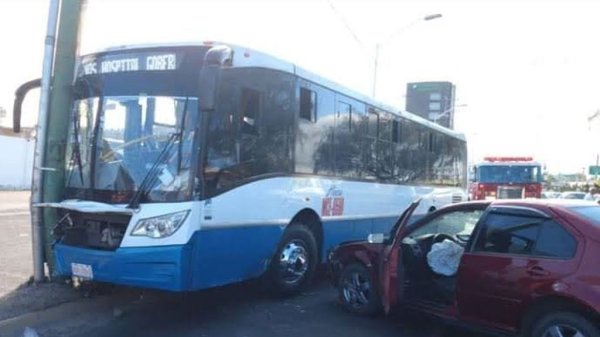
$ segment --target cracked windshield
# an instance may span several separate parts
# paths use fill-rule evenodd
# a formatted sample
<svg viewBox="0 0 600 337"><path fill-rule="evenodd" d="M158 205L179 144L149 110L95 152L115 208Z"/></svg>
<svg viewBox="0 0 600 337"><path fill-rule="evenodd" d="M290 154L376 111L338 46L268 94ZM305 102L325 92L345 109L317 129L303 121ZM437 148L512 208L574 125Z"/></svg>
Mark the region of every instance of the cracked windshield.
<svg viewBox="0 0 600 337"><path fill-rule="evenodd" d="M0 65L0 202L0 337L204 336L209 337L403 336L410 337L600 337L600 90L599 1L401 0L0 0L0 43L5 46Z"/></svg>
<svg viewBox="0 0 600 337"><path fill-rule="evenodd" d="M192 151L197 110L197 99L188 97L142 96L110 96L81 99L74 102L73 125L69 131L70 142L67 151L66 187L74 190L85 191L86 189L125 192L131 192L139 189L144 179L158 158L159 154L164 153L165 158L159 165L158 179L149 188L153 191L163 193L155 198L166 198L166 193L171 192L175 195L188 193Z"/></svg>

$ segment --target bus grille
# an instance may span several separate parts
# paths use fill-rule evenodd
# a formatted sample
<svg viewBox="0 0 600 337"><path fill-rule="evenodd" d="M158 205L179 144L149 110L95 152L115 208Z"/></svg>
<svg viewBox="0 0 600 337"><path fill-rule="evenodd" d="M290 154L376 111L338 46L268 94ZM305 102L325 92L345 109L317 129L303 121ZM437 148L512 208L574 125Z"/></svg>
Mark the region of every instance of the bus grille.
<svg viewBox="0 0 600 337"><path fill-rule="evenodd" d="M130 219L130 215L112 214L97 215L68 211L69 221L62 221L59 225L60 227L58 231L62 237L61 243L66 245L104 250L115 250L119 247L124 236Z"/></svg>
<svg viewBox="0 0 600 337"><path fill-rule="evenodd" d="M497 192L497 198L500 199L519 199L523 198L523 189L522 187L508 186L499 186Z"/></svg>

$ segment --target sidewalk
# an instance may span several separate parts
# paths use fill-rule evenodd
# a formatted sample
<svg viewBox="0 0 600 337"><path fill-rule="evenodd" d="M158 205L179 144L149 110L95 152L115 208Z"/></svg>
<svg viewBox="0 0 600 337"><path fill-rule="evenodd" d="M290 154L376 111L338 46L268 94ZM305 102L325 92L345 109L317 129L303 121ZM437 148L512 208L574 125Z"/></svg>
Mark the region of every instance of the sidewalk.
<svg viewBox="0 0 600 337"><path fill-rule="evenodd" d="M32 257L31 234L31 228L29 212L29 191L0 191L0 229L3 233L0 237L0 297L4 296L28 280L32 274Z"/></svg>
<svg viewBox="0 0 600 337"><path fill-rule="evenodd" d="M29 204L31 192L29 190L25 191L0 191L0 215L11 213L16 213L29 212Z"/></svg>

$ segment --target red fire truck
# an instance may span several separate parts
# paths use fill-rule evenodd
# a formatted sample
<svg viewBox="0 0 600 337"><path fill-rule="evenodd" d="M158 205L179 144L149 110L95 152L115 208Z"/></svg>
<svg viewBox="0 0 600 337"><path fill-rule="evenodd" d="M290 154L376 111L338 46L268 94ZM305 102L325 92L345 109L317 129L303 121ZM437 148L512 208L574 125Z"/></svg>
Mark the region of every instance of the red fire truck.
<svg viewBox="0 0 600 337"><path fill-rule="evenodd" d="M469 195L470 200L516 199L525 198L540 198L542 187L542 174L541 165L533 160L531 157L485 157L483 161L472 167L470 172Z"/></svg>

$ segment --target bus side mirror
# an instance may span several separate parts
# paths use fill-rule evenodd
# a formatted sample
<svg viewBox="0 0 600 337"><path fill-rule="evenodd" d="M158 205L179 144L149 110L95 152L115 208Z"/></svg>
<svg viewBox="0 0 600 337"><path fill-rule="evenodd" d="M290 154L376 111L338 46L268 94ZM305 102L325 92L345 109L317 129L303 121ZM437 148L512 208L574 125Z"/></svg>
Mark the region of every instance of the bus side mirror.
<svg viewBox="0 0 600 337"><path fill-rule="evenodd" d="M200 72L199 87L199 106L202 111L210 111L215 109L218 92L220 72L221 68L227 66L231 66L233 59L233 53L232 49L226 46L214 46L207 51L204 57L203 65Z"/></svg>
<svg viewBox="0 0 600 337"><path fill-rule="evenodd" d="M201 68L200 74L199 85L199 106L201 111L211 111L215 109L216 102L217 98L217 91L219 80L219 75L220 69L218 66L210 65L206 65Z"/></svg>
<svg viewBox="0 0 600 337"><path fill-rule="evenodd" d="M37 88L41 86L41 79L36 79L27 82L18 87L15 93L15 97L13 105L13 132L18 133L21 131L21 125L22 105L25 97L30 90Z"/></svg>

